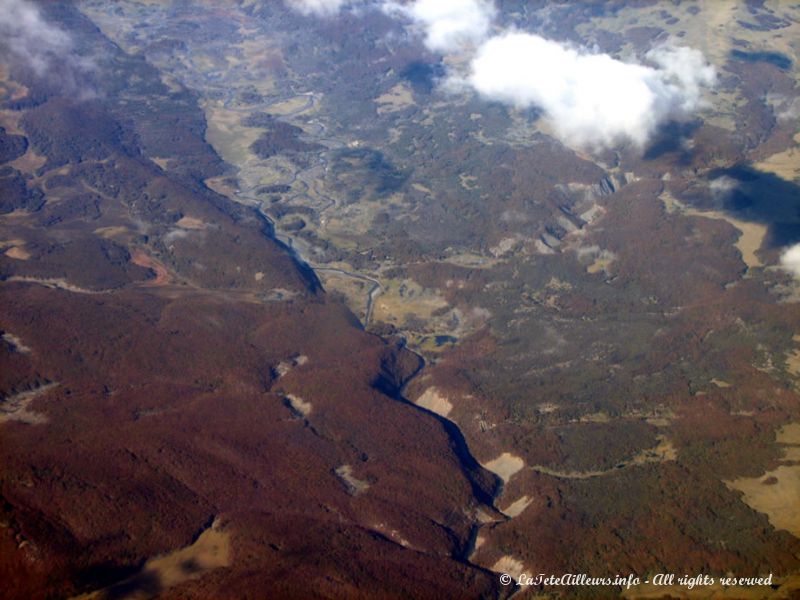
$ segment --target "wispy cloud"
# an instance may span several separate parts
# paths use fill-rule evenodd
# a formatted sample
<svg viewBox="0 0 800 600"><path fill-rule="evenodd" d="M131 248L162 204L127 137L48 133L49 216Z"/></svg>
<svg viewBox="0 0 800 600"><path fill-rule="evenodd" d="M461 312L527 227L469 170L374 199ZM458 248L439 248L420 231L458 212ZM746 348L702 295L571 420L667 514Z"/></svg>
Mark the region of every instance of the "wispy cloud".
<svg viewBox="0 0 800 600"><path fill-rule="evenodd" d="M405 4L391 1L383 2L383 8L387 12L407 19L422 29L426 46L433 51L447 53L461 50L471 45L479 43L488 36L496 11L494 5L488 0L416 0Z"/></svg>
<svg viewBox="0 0 800 600"><path fill-rule="evenodd" d="M292 9L306 16L312 15L326 17L330 17L336 14L346 5L352 3L352 0L285 0L286 5Z"/></svg>
<svg viewBox="0 0 800 600"><path fill-rule="evenodd" d="M56 26L46 22L35 5L25 0L0 0L0 30L4 53L25 62L39 76L46 74L54 59L71 50L72 44L68 34Z"/></svg>
<svg viewBox="0 0 800 600"><path fill-rule="evenodd" d="M724 175L714 179L709 182L709 188L713 198L718 201L725 201L739 185L737 179Z"/></svg>
<svg viewBox="0 0 800 600"><path fill-rule="evenodd" d="M92 70L94 66L92 60L76 55L73 41L69 34L58 26L47 21L42 15L37 5L27 0L0 0L0 59L12 65L20 64L30 69L36 77L47 80L64 93L86 96L93 95L83 86L78 84L78 74Z"/></svg>
<svg viewBox="0 0 800 600"><path fill-rule="evenodd" d="M800 278L800 244L795 244L783 252L780 258L780 263L782 267L796 277Z"/></svg>
<svg viewBox="0 0 800 600"><path fill-rule="evenodd" d="M764 99L766 104L771 107L778 121L791 123L797 121L800 116L800 97L789 97L779 94L768 92Z"/></svg>

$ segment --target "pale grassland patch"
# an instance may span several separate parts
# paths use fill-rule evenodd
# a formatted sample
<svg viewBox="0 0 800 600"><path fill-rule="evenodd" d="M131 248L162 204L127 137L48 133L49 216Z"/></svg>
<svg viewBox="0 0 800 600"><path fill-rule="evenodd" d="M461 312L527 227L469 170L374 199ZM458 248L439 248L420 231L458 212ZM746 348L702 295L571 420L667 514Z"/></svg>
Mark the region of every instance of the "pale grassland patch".
<svg viewBox="0 0 800 600"><path fill-rule="evenodd" d="M156 157L154 156L149 159L156 164L162 171L167 171L168 165L170 159L165 157Z"/></svg>
<svg viewBox="0 0 800 600"><path fill-rule="evenodd" d="M9 332L4 332L2 335L2 339L9 345L11 346L12 350L21 354L29 354L32 350L27 346L23 342L19 337Z"/></svg>
<svg viewBox="0 0 800 600"><path fill-rule="evenodd" d="M742 261L750 268L763 266L763 261L755 254L762 246L768 230L767 226L763 224L741 220L731 216L721 211L703 211L689 207L670 195L668 191L664 191L660 197L668 213L676 213L688 216L708 218L726 221L741 233L734 245L739 251L742 257Z"/></svg>
<svg viewBox="0 0 800 600"><path fill-rule="evenodd" d="M523 459L508 452L503 452L500 456L483 464L484 468L492 472L502 479L504 482L508 482L512 476L518 472L524 467L524 463Z"/></svg>
<svg viewBox="0 0 800 600"><path fill-rule="evenodd" d="M596 274L602 272L608 274L610 267L616 258L616 254L608 250L602 250L597 256L591 264L587 266L587 272L591 274Z"/></svg>
<svg viewBox="0 0 800 600"><path fill-rule="evenodd" d="M473 190L477 188L477 183L478 179L476 176L463 173L460 173L459 176L460 181L460 185L465 189L469 190Z"/></svg>
<svg viewBox="0 0 800 600"><path fill-rule="evenodd" d="M21 246L13 246L7 250L3 253L10 258L21 260L27 260L31 258L31 254Z"/></svg>
<svg viewBox="0 0 800 600"><path fill-rule="evenodd" d="M525 565L519 560L510 555L505 555L496 562L494 564L491 568L492 571L499 573L503 573L511 575L516 581L525 571Z"/></svg>
<svg viewBox="0 0 800 600"><path fill-rule="evenodd" d="M312 413L312 404L293 394L286 395L286 400L292 412L297 416L306 418Z"/></svg>
<svg viewBox="0 0 800 600"><path fill-rule="evenodd" d="M522 496L504 509L502 509L502 512L509 517L513 518L518 516L532 503L533 499L527 496Z"/></svg>
<svg viewBox="0 0 800 600"><path fill-rule="evenodd" d="M425 391L416 401L417 405L433 412L443 417L447 417L451 411L453 407L452 403L442 394L438 388L434 387L428 387Z"/></svg>
<svg viewBox="0 0 800 600"><path fill-rule="evenodd" d="M429 322L433 317L432 313L448 306L447 301L439 294L438 290L424 288L411 279L399 280L391 279L383 282L383 291L375 303L374 310L374 318L382 322L400 324L404 323L409 314Z"/></svg>
<svg viewBox="0 0 800 600"><path fill-rule="evenodd" d="M368 482L357 478L354 476L352 467L346 464L340 466L335 469L335 473L345 486L346 489L349 494L355 496L365 491L370 487Z"/></svg>
<svg viewBox="0 0 800 600"><path fill-rule="evenodd" d="M190 230L203 230L207 228L207 224L201 220L193 217L188 216L184 216L175 223L179 227Z"/></svg>
<svg viewBox="0 0 800 600"><path fill-rule="evenodd" d="M124 236L131 234L131 230L125 227L121 226L109 226L95 229L93 233L99 236L107 239L112 238Z"/></svg>
<svg viewBox="0 0 800 600"><path fill-rule="evenodd" d="M800 421L783 426L776 434L776 442L782 447L784 454L781 464L775 469L755 478L744 477L723 482L730 489L740 491L743 495L742 500L756 511L766 514L770 522L776 529L787 531L796 537L800 537L800 466L797 462L800 452Z"/></svg>
<svg viewBox="0 0 800 600"><path fill-rule="evenodd" d="M267 110L271 114L279 116L306 114L316 112L313 101L309 101L310 95L299 95L288 99L280 101L270 105Z"/></svg>
<svg viewBox="0 0 800 600"><path fill-rule="evenodd" d="M521 239L515 236L503 238L493 247L489 248L489 252L496 258L499 258L511 252L521 241Z"/></svg>
<svg viewBox="0 0 800 600"><path fill-rule="evenodd" d="M14 421L30 424L42 424L47 422L47 416L30 410L29 406L36 398L45 394L57 386L57 383L51 383L26 391L22 392L0 399L0 424L7 422Z"/></svg>
<svg viewBox="0 0 800 600"><path fill-rule="evenodd" d="M13 111L9 109L0 110L0 126L6 130L7 134L14 135L25 135L25 134L20 125L21 119L25 111Z"/></svg>
<svg viewBox="0 0 800 600"><path fill-rule="evenodd" d="M778 153L774 154L755 164L755 168L761 171L772 173L785 180L790 181L794 181L800 178L800 148L793 147Z"/></svg>
<svg viewBox="0 0 800 600"><path fill-rule="evenodd" d="M375 100L378 114L383 114L396 112L415 105L411 90L407 84L403 83L398 83L385 93L378 96Z"/></svg>
<svg viewBox="0 0 800 600"><path fill-rule="evenodd" d="M262 135L260 129L246 127L241 124L242 114L238 112L224 107L221 102L207 101L202 104L205 113L208 126L206 132L206 139L226 162L240 166L258 158L250 150L251 145Z"/></svg>
<svg viewBox="0 0 800 600"><path fill-rule="evenodd" d="M47 158L44 156L39 154L30 146L24 154L8 164L14 168L24 173L32 175L47 162Z"/></svg>
<svg viewBox="0 0 800 600"><path fill-rule="evenodd" d="M5 281L16 281L36 284L53 289L60 289L76 293L87 294L99 294L108 292L101 290L91 290L74 285L62 278L38 278L26 276L10 276Z"/></svg>
<svg viewBox="0 0 800 600"><path fill-rule="evenodd" d="M237 190L228 176L219 176L203 180L206 186L213 191L234 200Z"/></svg>
<svg viewBox="0 0 800 600"><path fill-rule="evenodd" d="M193 544L173 552L149 559L138 574L109 588L76 597L72 600L98 600L112 596L120 600L138 600L154 597L143 590L144 585L137 585L137 582L156 580L160 589L170 588L186 581L197 579L212 570L229 566L232 561L230 533L223 530L218 519L209 528L202 532Z"/></svg>

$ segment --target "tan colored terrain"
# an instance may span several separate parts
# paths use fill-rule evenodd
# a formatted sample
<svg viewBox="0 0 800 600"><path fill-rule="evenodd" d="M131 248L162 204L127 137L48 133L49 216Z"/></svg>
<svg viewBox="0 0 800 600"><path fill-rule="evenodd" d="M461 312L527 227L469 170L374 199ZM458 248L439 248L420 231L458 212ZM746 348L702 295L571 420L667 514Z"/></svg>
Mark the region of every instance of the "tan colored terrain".
<svg viewBox="0 0 800 600"><path fill-rule="evenodd" d="M211 527L205 530L193 544L165 555L148 560L139 574L111 588L76 597L74 600L99 600L110 597L122 600L145 600L159 595L152 589L166 589L192 579L198 579L209 571L231 565L232 555L230 534L223 530L217 519ZM158 582L158 586L153 586L152 579Z"/></svg>
<svg viewBox="0 0 800 600"><path fill-rule="evenodd" d="M347 489L350 494L355 496L365 491L369 488L369 483L366 481L358 479L353 473L353 468L349 465L342 465L336 468L335 472Z"/></svg>
<svg viewBox="0 0 800 600"><path fill-rule="evenodd" d="M43 415L30 410L29 406L36 398L45 394L56 387L58 383L51 383L1 399L0 400L0 423L15 421L31 424L41 424L47 422L47 418Z"/></svg>
<svg viewBox="0 0 800 600"><path fill-rule="evenodd" d="M453 407L452 403L434 387L430 387L416 400L416 404L441 416L447 417L451 411Z"/></svg>
<svg viewBox="0 0 800 600"><path fill-rule="evenodd" d="M28 260L31 256L31 254L21 246L13 246L4 252L5 256L19 260Z"/></svg>
<svg viewBox="0 0 800 600"><path fill-rule="evenodd" d="M204 222L200 219L188 216L184 216L175 223L179 227L190 230L203 230L207 228L208 224Z"/></svg>
<svg viewBox="0 0 800 600"><path fill-rule="evenodd" d="M131 263L153 270L156 274L155 278L145 283L144 285L153 286L158 286L165 285L171 282L171 277L165 266L159 261L150 256L140 249L138 249L132 254Z"/></svg>
<svg viewBox="0 0 800 600"><path fill-rule="evenodd" d="M795 147L770 156L754 165L758 170L772 173L788 181L796 181L800 176L800 149Z"/></svg>
<svg viewBox="0 0 800 600"><path fill-rule="evenodd" d="M312 411L312 404L293 394L289 394L285 397L293 412L299 416L306 418L309 416Z"/></svg>
<svg viewBox="0 0 800 600"><path fill-rule="evenodd" d="M508 482L512 476L518 472L525 466L523 459L508 452L503 452L500 456L483 464L484 468L494 473L505 482Z"/></svg>
<svg viewBox="0 0 800 600"><path fill-rule="evenodd" d="M377 97L375 101L378 106L377 110L379 114L382 114L399 111L415 104L410 88L407 84L397 84L387 92Z"/></svg>
<svg viewBox="0 0 800 600"><path fill-rule="evenodd" d="M776 435L776 442L784 448L783 464L757 478L742 478L724 482L729 488L742 492L744 501L755 510L766 514L771 524L777 529L785 530L800 538L800 474L800 423L793 423L783 427Z"/></svg>
<svg viewBox="0 0 800 600"><path fill-rule="evenodd" d="M705 211L688 207L665 191L660 197L668 213L677 213L685 215L726 221L739 231L740 235L735 245L740 252L744 263L750 268L761 267L764 263L756 254L762 246L769 229L763 224L741 220L721 211Z"/></svg>

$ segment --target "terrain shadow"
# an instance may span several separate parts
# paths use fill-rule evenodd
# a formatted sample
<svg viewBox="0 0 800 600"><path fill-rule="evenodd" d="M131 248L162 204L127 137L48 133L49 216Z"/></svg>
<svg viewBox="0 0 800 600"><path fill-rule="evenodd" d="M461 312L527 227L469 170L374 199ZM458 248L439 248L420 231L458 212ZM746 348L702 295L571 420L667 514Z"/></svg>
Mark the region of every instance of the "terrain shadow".
<svg viewBox="0 0 800 600"><path fill-rule="evenodd" d="M709 187L713 186L713 182L725 177L732 187L728 193L721 199L721 208L735 216L744 220L762 223L768 227L764 248L777 248L800 242L800 186L771 173L760 171L748 164L740 164L729 168L712 170L708 175Z"/></svg>
<svg viewBox="0 0 800 600"><path fill-rule="evenodd" d="M654 139L642 157L646 160L655 160L672 153L676 154L676 163L682 166L687 166L691 164L693 155L691 148L686 145L685 140L690 138L703 122L699 120L688 122L671 121L659 127Z"/></svg>

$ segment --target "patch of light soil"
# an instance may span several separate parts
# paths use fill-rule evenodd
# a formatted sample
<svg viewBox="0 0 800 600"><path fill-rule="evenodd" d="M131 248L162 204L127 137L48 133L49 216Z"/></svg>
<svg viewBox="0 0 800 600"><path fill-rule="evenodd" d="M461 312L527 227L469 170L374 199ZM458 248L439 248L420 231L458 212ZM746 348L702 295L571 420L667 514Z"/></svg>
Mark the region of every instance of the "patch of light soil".
<svg viewBox="0 0 800 600"><path fill-rule="evenodd" d="M800 465L797 460L800 456L800 423L793 423L783 427L776 435L776 442L783 448L784 454L781 464L775 469L755 478L746 477L724 482L729 489L743 492L742 500L756 511L766 514L771 524L778 530L785 530L800 539Z"/></svg>
<svg viewBox="0 0 800 600"><path fill-rule="evenodd" d="M402 83L398 83L387 92L377 97L375 101L377 105L377 110L378 114L382 114L394 112L402 110L415 104L411 90L407 84Z"/></svg>
<svg viewBox="0 0 800 600"><path fill-rule="evenodd" d="M207 224L201 220L196 218L187 216L184 216L174 224L179 227L184 229L195 230L202 230L207 228Z"/></svg>
<svg viewBox="0 0 800 600"><path fill-rule="evenodd" d="M412 547L410 543L399 531L388 526L384 523L378 523L372 526L373 529L399 545L407 548Z"/></svg>
<svg viewBox="0 0 800 600"><path fill-rule="evenodd" d="M287 404L294 415L298 417L307 418L312 411L312 404L293 394L288 394L285 399Z"/></svg>
<svg viewBox="0 0 800 600"><path fill-rule="evenodd" d="M445 397L440 392L436 387L428 387L425 391L416 401L417 405L433 412L443 417L447 417L451 411L453 407L452 403Z"/></svg>
<svg viewBox="0 0 800 600"><path fill-rule="evenodd" d="M108 598L114 598L120 600L142 600L156 597L159 592L187 581L199 578L211 570L229 566L232 560L230 533L223 530L218 520L215 520L211 527L205 530L194 543L186 547L167 554L149 559L139 573L124 581L105 589L76 597L72 600L98 600Z"/></svg>
<svg viewBox="0 0 800 600"><path fill-rule="evenodd" d="M726 221L741 233L734 245L742 255L742 260L748 268L761 267L763 263L756 253L762 246L767 232L767 226L763 224L741 220L720 211L703 211L686 206L665 191L660 197L668 213L678 213L688 216L700 217Z"/></svg>
<svg viewBox="0 0 800 600"><path fill-rule="evenodd" d="M335 473L345 486L346 489L349 494L355 496L365 491L369 488L369 482L356 478L353 474L353 468L349 465L341 465L335 469Z"/></svg>
<svg viewBox="0 0 800 600"><path fill-rule="evenodd" d="M21 246L13 246L4 253L7 257L19 260L28 260L31 256L31 254Z"/></svg>
<svg viewBox="0 0 800 600"><path fill-rule="evenodd" d="M274 373L276 377L280 378L286 375L295 368L303 365L308 362L308 357L304 355L296 355L286 360L280 361L274 369Z"/></svg>
<svg viewBox="0 0 800 600"><path fill-rule="evenodd" d="M75 293L90 294L94 294L109 293L104 290L91 290L74 285L61 278L39 278L24 276L11 276L5 281L16 281L28 283L33 283L54 289L61 289Z"/></svg>
<svg viewBox="0 0 800 600"><path fill-rule="evenodd" d="M29 405L38 397L46 393L57 386L57 383L50 383L30 390L5 397L0 399L0 424L6 422L14 421L32 424L41 424L47 422L46 416L29 410Z"/></svg>
<svg viewBox="0 0 800 600"><path fill-rule="evenodd" d="M793 147L783 151L772 155L754 165L758 170L772 173L787 181L792 181L800 177L800 148ZM800 134L795 136L795 140L800 144Z"/></svg>
<svg viewBox="0 0 800 600"><path fill-rule="evenodd" d="M532 503L533 499L527 496L523 496L501 511L508 516L513 518L518 516Z"/></svg>
<svg viewBox="0 0 800 600"><path fill-rule="evenodd" d="M509 555L505 555L494 564L491 568L492 571L499 573L505 573L511 575L516 581L525 571L525 566L521 561Z"/></svg>
<svg viewBox="0 0 800 600"><path fill-rule="evenodd" d="M19 337L9 332L4 332L2 335L2 339L10 346L13 351L22 354L27 354L33 351L29 347L25 345Z"/></svg>
<svg viewBox="0 0 800 600"><path fill-rule="evenodd" d="M505 484L511 479L510 478L524 467L524 461L519 457L505 451L498 457L483 464L483 467L492 472L502 479Z"/></svg>

